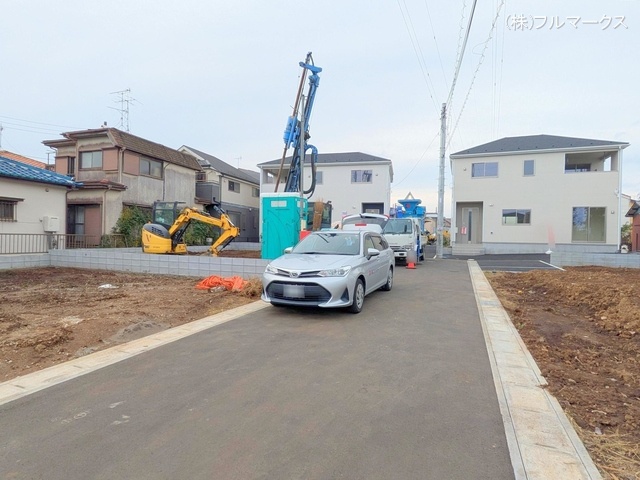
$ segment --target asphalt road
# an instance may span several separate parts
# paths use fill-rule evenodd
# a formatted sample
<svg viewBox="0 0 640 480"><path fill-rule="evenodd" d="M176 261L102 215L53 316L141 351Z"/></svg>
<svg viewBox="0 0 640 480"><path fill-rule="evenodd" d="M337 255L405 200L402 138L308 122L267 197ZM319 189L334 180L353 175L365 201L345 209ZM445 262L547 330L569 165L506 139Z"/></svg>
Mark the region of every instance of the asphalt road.
<svg viewBox="0 0 640 480"><path fill-rule="evenodd" d="M483 271L503 271L522 272L537 269L558 269L550 263L550 254L501 254L499 255L459 256L445 256L446 259L451 259L464 260L471 259L475 260ZM425 247L425 254L426 258L434 258L436 254L436 247L433 245Z"/></svg>
<svg viewBox="0 0 640 480"><path fill-rule="evenodd" d="M37 479L293 479L514 479L480 321L465 260L428 260L414 269L398 268L392 292L376 292L366 298L363 313L355 315L339 311L294 310L270 307L110 366L0 406L0 478Z"/></svg>

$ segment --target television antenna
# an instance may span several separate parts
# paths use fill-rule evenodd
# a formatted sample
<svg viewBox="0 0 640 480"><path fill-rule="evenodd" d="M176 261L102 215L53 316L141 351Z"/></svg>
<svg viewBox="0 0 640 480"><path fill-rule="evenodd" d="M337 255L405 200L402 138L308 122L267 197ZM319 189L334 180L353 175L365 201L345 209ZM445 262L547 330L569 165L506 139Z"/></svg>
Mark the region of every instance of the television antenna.
<svg viewBox="0 0 640 480"><path fill-rule="evenodd" d="M120 119L119 123L117 127L123 129L127 132L131 131L130 130L129 115L130 104L138 101L131 96L131 91L129 88L124 90L109 93L112 95L117 95L118 99L113 101L121 106L119 108L111 107L108 107L115 110L120 113Z"/></svg>

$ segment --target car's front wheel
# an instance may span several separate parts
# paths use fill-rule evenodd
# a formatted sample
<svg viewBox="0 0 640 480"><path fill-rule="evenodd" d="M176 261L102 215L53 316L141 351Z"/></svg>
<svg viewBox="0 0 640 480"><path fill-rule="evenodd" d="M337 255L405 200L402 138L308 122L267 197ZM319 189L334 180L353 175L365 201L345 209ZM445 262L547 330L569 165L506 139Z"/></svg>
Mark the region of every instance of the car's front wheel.
<svg viewBox="0 0 640 480"><path fill-rule="evenodd" d="M389 291L392 289L393 283L393 269L391 266L389 269L386 283L381 287L381 290L385 291Z"/></svg>
<svg viewBox="0 0 640 480"><path fill-rule="evenodd" d="M358 279L355 285L352 304L347 309L352 313L360 313L363 307L365 294L364 282L360 279Z"/></svg>

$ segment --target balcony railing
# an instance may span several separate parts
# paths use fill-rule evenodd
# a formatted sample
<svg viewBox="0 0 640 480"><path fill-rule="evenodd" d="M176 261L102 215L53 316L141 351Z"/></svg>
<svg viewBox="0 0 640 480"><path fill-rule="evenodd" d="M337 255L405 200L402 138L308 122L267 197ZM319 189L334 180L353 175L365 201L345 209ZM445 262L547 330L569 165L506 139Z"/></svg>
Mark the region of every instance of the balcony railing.
<svg viewBox="0 0 640 480"><path fill-rule="evenodd" d="M48 253L51 250L67 249L90 248L120 248L128 246L124 235L119 234L101 235L51 234L0 234L0 254Z"/></svg>

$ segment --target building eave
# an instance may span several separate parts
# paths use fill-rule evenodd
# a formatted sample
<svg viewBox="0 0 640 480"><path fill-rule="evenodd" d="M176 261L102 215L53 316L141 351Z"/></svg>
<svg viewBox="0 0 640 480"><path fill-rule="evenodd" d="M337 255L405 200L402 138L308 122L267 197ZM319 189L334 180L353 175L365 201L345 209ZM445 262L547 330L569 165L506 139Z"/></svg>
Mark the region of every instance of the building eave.
<svg viewBox="0 0 640 480"><path fill-rule="evenodd" d="M593 152L602 152L620 150L626 148L631 144L627 143L619 143L621 144L616 144L597 146L574 147L526 150L521 150L494 152L485 152L470 154L452 154L448 157L453 160L457 159L474 158L503 156L526 155L556 153L570 153Z"/></svg>

